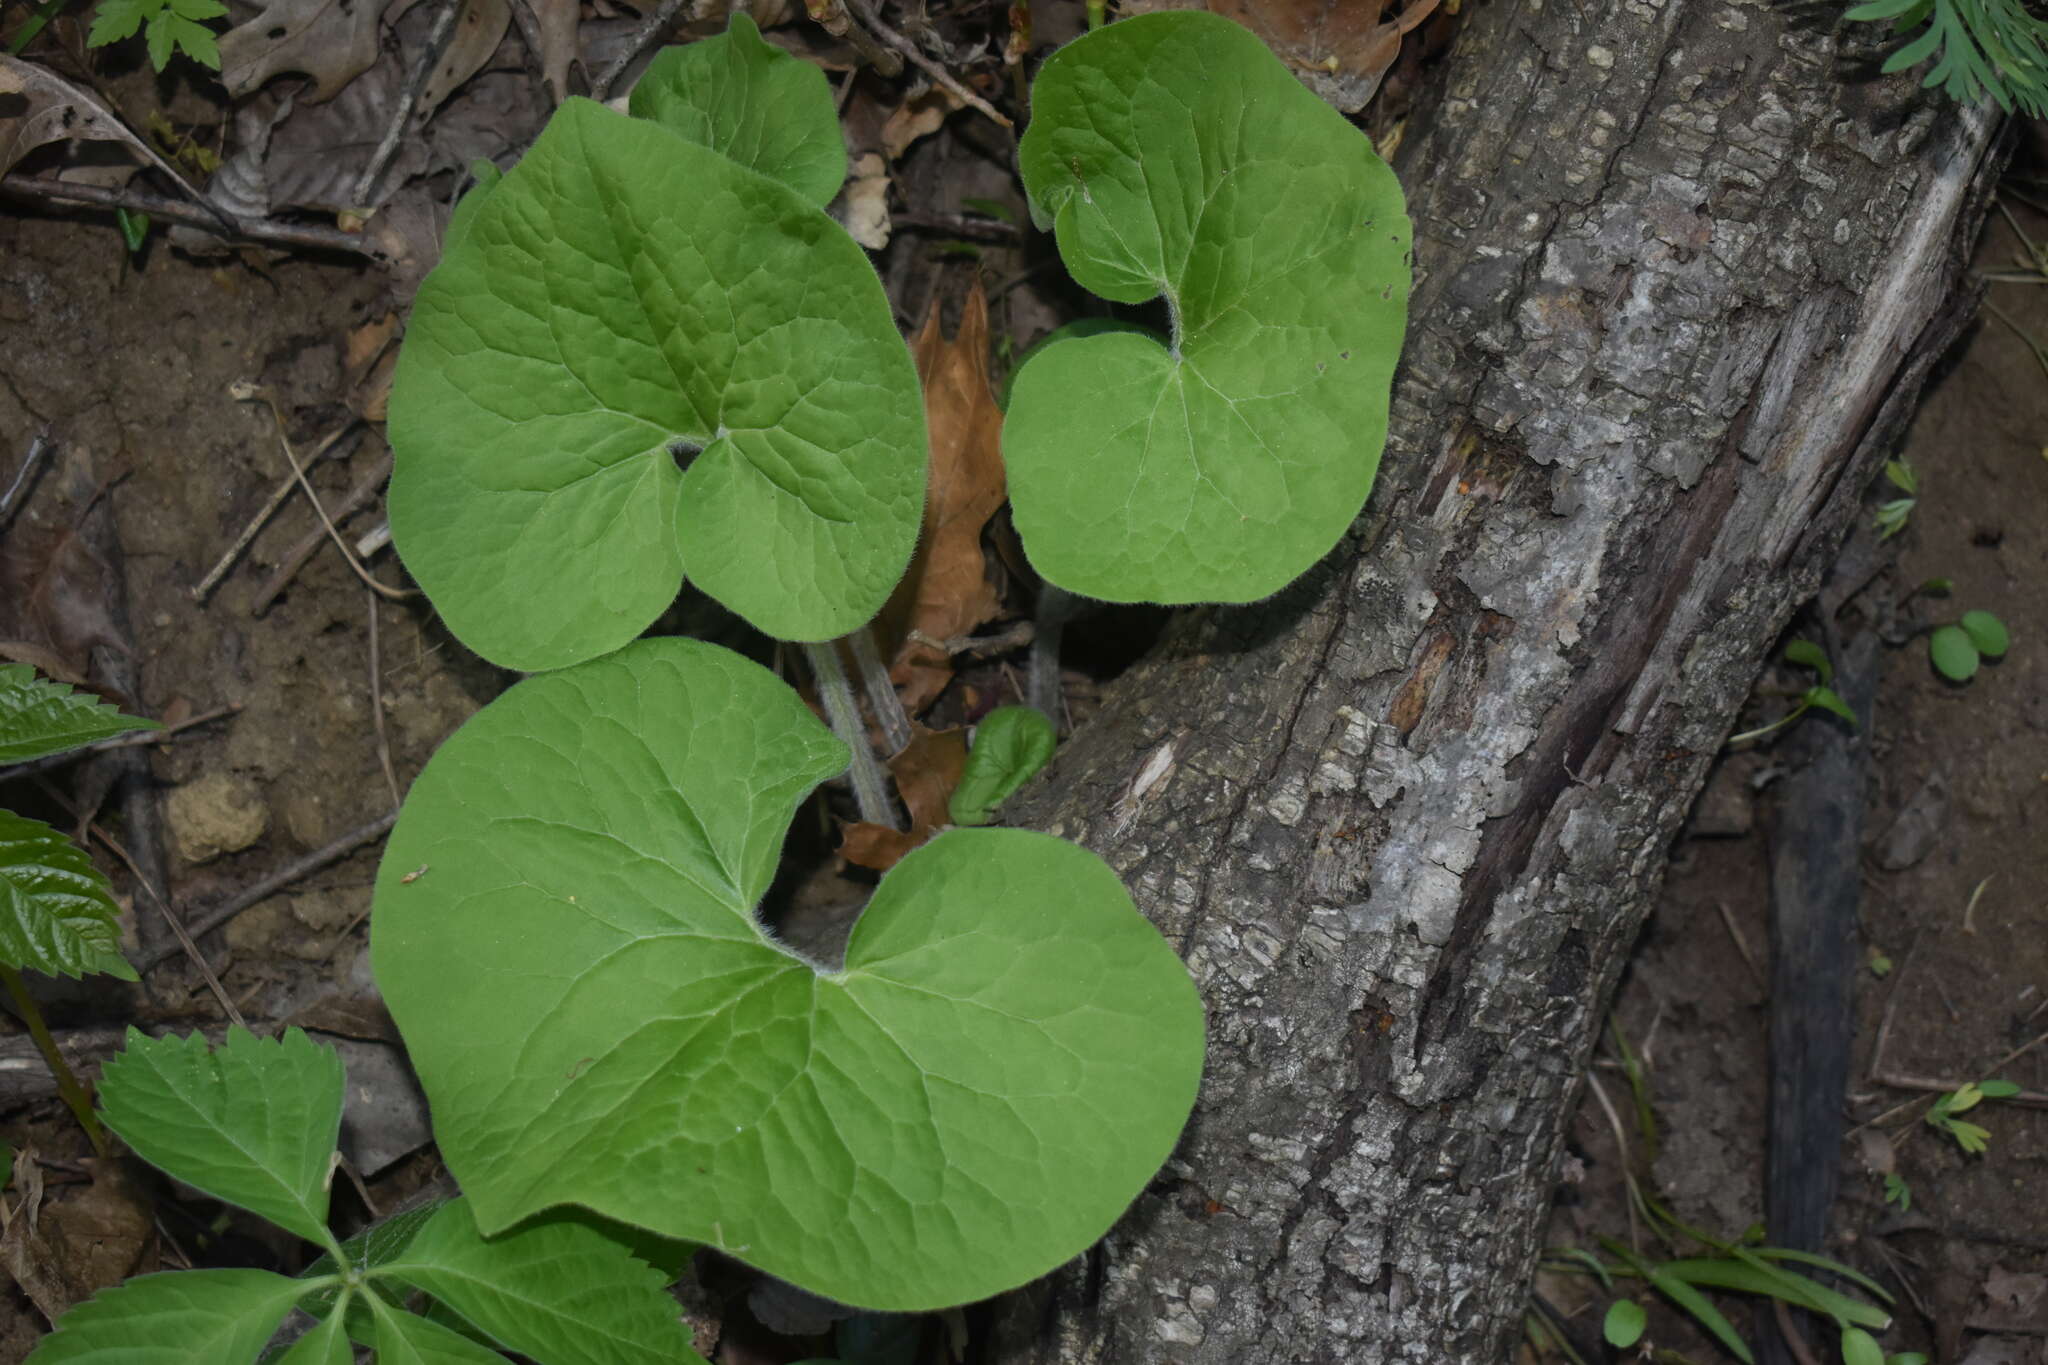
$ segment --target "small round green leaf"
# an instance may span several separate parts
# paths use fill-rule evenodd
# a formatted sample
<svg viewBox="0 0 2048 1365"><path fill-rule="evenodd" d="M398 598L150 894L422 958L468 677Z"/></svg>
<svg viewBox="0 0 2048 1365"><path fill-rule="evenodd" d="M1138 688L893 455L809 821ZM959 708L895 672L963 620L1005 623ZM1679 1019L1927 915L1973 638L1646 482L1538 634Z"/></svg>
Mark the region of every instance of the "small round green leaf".
<svg viewBox="0 0 2048 1365"><path fill-rule="evenodd" d="M1932 664L1942 675L1956 682L1968 681L1977 672L1980 662L1980 652L1966 631L1959 626L1951 625L1937 628L1929 637L1929 653Z"/></svg>
<svg viewBox="0 0 2048 1365"><path fill-rule="evenodd" d="M831 90L822 70L765 42L751 16L736 7L724 35L659 51L631 93L629 111L783 184L822 209L837 195L846 173L845 143Z"/></svg>
<svg viewBox="0 0 2048 1365"><path fill-rule="evenodd" d="M1646 1312L1638 1303L1629 1299L1620 1299L1610 1305L1603 1320L1603 1336L1608 1344L1617 1348L1625 1349L1636 1344L1641 1338L1646 1326Z"/></svg>
<svg viewBox="0 0 2048 1365"><path fill-rule="evenodd" d="M1843 1365L1885 1365L1883 1353L1875 1339L1861 1327L1847 1326L1842 1329L1840 1348Z"/></svg>
<svg viewBox="0 0 2048 1365"><path fill-rule="evenodd" d="M1177 11L1125 19L1074 41L1047 60L1033 89L1033 121L1020 146L1020 169L1037 218L1053 222L1062 258L1079 284L1114 302L1166 299L1173 329L1169 345L1124 332L1056 342L1018 372L1002 434L1015 520L1030 559L1046 578L1075 593L1116 601L1249 601L1278 591L1336 544L1367 498L1385 439L1391 378L1405 331L1411 233L1399 184L1360 131L1316 97L1249 31L1218 15Z"/></svg>
<svg viewBox="0 0 2048 1365"><path fill-rule="evenodd" d="M1005 706L990 712L976 727L973 744L957 787L949 800L949 816L954 824L965 826L985 825L997 807L1050 761L1058 741L1050 720L1034 706Z"/></svg>
<svg viewBox="0 0 2048 1365"><path fill-rule="evenodd" d="M1184 966L1095 855L1040 833L954 830L910 854L881 883L835 971L796 956L755 920L792 811L817 783L847 766L847 752L784 683L737 655L693 641L656 638L579 667L522 681L472 719L427 764L391 837L376 891L372 953L378 979L433 1106L441 1150L488 1233L560 1203L712 1246L813 1291L862 1308L911 1310L972 1301L1027 1281L1083 1250L1109 1227L1166 1158L1192 1104L1204 1050L1201 1007Z"/></svg>
<svg viewBox="0 0 2048 1365"><path fill-rule="evenodd" d="M1958 624L1981 655L1990 658L2002 657L2009 648L2009 634L2002 620L1990 612L1979 610L1964 612Z"/></svg>
<svg viewBox="0 0 2048 1365"><path fill-rule="evenodd" d="M405 562L459 639L493 662L527 671L558 667L613 650L640 634L672 600L685 577L771 636L812 641L847 633L873 616L906 568L921 515L927 435L917 376L872 266L844 230L790 189L653 124L574 98L561 108L519 166L490 188L419 293L393 384L388 428L396 459L389 504L393 536Z"/></svg>

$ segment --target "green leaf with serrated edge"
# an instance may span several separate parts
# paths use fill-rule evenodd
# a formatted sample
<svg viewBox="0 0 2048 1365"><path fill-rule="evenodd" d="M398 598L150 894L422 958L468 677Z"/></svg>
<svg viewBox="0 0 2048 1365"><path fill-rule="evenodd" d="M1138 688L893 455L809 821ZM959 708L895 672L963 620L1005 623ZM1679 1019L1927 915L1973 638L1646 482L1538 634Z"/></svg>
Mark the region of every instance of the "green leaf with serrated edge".
<svg viewBox="0 0 2048 1365"><path fill-rule="evenodd" d="M1194 1098L1204 1041L1200 1006L1185 969L1100 860L1071 844L1023 831L953 831L910 854L884 880L850 938L844 971L825 971L785 950L754 919L793 808L848 755L786 685L737 655L697 642L659 638L578 668L522 681L468 722L427 764L392 835L377 885L371 950L378 980L433 1105L442 1153L492 1231L559 1202L711 1245L816 1292L865 1308L907 1310L970 1301L1026 1281L1082 1250L1108 1227L1167 1156ZM403 881L424 859L434 874Z"/></svg>
<svg viewBox="0 0 2048 1365"><path fill-rule="evenodd" d="M990 712L975 728L974 740L958 785L949 800L949 815L953 823L964 826L985 825L996 808L1049 762L1058 743L1054 729L1044 713L1031 706L1004 706Z"/></svg>
<svg viewBox="0 0 2048 1365"><path fill-rule="evenodd" d="M104 1120L144 1159L180 1181L257 1214L307 1240L332 1246L327 1226L328 1184L343 1105L344 1069L337 1051L316 1045L298 1028L288 1029L280 1040L259 1040L245 1030L231 1027L221 1048L209 1050L203 1035L150 1039L131 1026L125 1048L105 1066L99 1091Z"/></svg>
<svg viewBox="0 0 2048 1365"><path fill-rule="evenodd" d="M1980 652L1967 634L1960 626L1951 625L1938 628L1929 636L1929 656L1934 667L1944 676L1955 682L1968 681L1977 672L1980 662Z"/></svg>
<svg viewBox="0 0 2048 1365"><path fill-rule="evenodd" d="M1795 638L1787 644L1784 653L1787 662L1811 669L1818 673L1823 685L1831 683L1833 675L1832 666L1824 649L1810 640Z"/></svg>
<svg viewBox="0 0 2048 1365"><path fill-rule="evenodd" d="M278 1365L352 1365L354 1358L353 1348L343 1327L346 1313L357 1297L353 1291L343 1291L343 1309L318 1322L298 1339L278 1360Z"/></svg>
<svg viewBox="0 0 2048 1365"><path fill-rule="evenodd" d="M820 69L765 42L750 15L736 8L723 35L659 52L630 94L630 114L652 121L751 170L778 181L821 209L836 196L846 176L845 144L831 87Z"/></svg>
<svg viewBox="0 0 2048 1365"><path fill-rule="evenodd" d="M638 635L673 599L686 571L697 586L772 636L818 641L851 631L877 611L907 565L922 510L927 436L916 374L872 266L840 227L788 189L653 125L575 98L563 105L521 164L492 189L420 291L391 392L389 432L397 456L388 509L397 548L454 633L486 659L525 670L557 667L610 651ZM670 448L678 442L703 447L683 471Z"/></svg>
<svg viewBox="0 0 2048 1365"><path fill-rule="evenodd" d="M24 762L130 732L162 728L160 722L128 716L89 693L75 692L71 687L37 676L33 668L24 664L0 665L0 765Z"/></svg>
<svg viewBox="0 0 2048 1365"><path fill-rule="evenodd" d="M113 900L109 883L83 850L48 825L0 809L0 963L48 974L76 977L90 973L105 973L133 982L138 976L120 953L119 909Z"/></svg>
<svg viewBox="0 0 2048 1365"><path fill-rule="evenodd" d="M420 1228L446 1201L434 1201L409 1210L403 1210L374 1224L340 1243L344 1263L356 1271L368 1271L389 1262L403 1251ZM331 1311L338 1296L334 1288L310 1292L298 1306L310 1314L321 1316ZM334 1280L338 1267L333 1253L323 1253L299 1275L301 1279Z"/></svg>
<svg viewBox="0 0 2048 1365"><path fill-rule="evenodd" d="M288 1313L302 1288L298 1280L253 1269L208 1269L138 1276L102 1292L67 1312L27 1356L28 1365L249 1365Z"/></svg>
<svg viewBox="0 0 2048 1365"><path fill-rule="evenodd" d="M424 1291L502 1347L552 1365L607 1365L643 1361L701 1362L665 1288L666 1278L597 1228L566 1215L551 1215L488 1239L480 1236L472 1213L473 1195L446 1203L418 1230L403 1253L373 1272L373 1280L393 1279Z"/></svg>
<svg viewBox="0 0 2048 1365"><path fill-rule="evenodd" d="M152 4L150 0L103 0L96 10L87 39L87 46L95 48L128 38L139 30L146 17L162 8L160 3Z"/></svg>
<svg viewBox="0 0 2048 1365"><path fill-rule="evenodd" d="M1033 121L1020 146L1020 171L1036 212L1052 217L1062 258L1080 285L1124 304L1166 296L1176 335L1168 348L1131 335L1104 335L1051 346L1018 373L1002 437L1015 522L1031 561L1047 579L1073 592L1116 601L1248 601L1276 592L1332 548L1364 504L1384 445L1391 380L1405 330L1411 233L1398 183L1361 132L1307 90L1255 36L1218 15L1155 13L1113 23L1073 42L1045 62L1032 92Z"/></svg>
<svg viewBox="0 0 2048 1365"><path fill-rule="evenodd" d="M1623 1349L1633 1346L1642 1336L1647 1320L1645 1310L1632 1300L1622 1299L1610 1304L1603 1321L1603 1337L1609 1345Z"/></svg>
<svg viewBox="0 0 2048 1365"><path fill-rule="evenodd" d="M374 1337L377 1365L503 1365L504 1357L438 1322L393 1308L379 1299L372 1299L372 1310L375 1316ZM551 1359L543 1359L543 1365L555 1365Z"/></svg>
<svg viewBox="0 0 2048 1365"><path fill-rule="evenodd" d="M1972 610L1963 614L1957 624L1981 655L1990 658L1997 658L2006 654L2010 644L2008 631L2002 621L1992 613L1980 610Z"/></svg>

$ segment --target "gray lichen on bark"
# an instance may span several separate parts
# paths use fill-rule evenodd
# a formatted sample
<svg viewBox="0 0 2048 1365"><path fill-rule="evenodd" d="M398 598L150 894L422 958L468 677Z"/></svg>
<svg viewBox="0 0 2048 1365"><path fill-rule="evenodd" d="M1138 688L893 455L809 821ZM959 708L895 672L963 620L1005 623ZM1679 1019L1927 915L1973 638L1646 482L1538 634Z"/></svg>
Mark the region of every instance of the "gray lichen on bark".
<svg viewBox="0 0 2048 1365"><path fill-rule="evenodd" d="M1667 845L1773 640L1815 583L1881 448L1959 318L1950 301L1993 144L1991 118L1942 105L1840 53L1833 30L1768 3L1521 3L1472 6L1437 102L1418 115L1401 162L1417 232L1417 284L1381 483L1352 539L1305 581L1260 607L1195 612L1006 816L1079 839L1106 855L1190 964L1209 1007L1211 1062L1190 1131L1163 1175L1097 1251L1002 1308L998 1358L1020 1362L1500 1361L1520 1317L1564 1124L1612 985L1647 909ZM1129 787L1150 758L1166 775L1140 796Z"/></svg>

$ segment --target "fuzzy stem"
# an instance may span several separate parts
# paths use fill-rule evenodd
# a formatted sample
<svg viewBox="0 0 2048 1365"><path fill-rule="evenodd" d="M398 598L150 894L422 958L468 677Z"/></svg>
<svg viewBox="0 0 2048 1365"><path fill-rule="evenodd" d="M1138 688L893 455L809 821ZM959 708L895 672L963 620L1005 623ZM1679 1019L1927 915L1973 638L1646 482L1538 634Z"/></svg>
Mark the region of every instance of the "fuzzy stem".
<svg viewBox="0 0 2048 1365"><path fill-rule="evenodd" d="M911 724L877 649L871 628L862 627L847 637L852 647L869 707L883 732L890 756L902 752L912 740Z"/></svg>
<svg viewBox="0 0 2048 1365"><path fill-rule="evenodd" d="M1027 684L1027 701L1046 715L1058 734L1061 724L1060 646L1065 624L1078 613L1079 601L1071 594L1048 582L1041 585L1037 608Z"/></svg>
<svg viewBox="0 0 2048 1365"><path fill-rule="evenodd" d="M107 1136L93 1109L91 1096L64 1059L19 971L14 967L0 964L0 984L4 986L15 1011L27 1028L55 1078L61 1096L84 1130L97 1155L103 1158L109 1155Z"/></svg>
<svg viewBox="0 0 2048 1365"><path fill-rule="evenodd" d="M868 742L849 682L839 659L836 641L805 643L803 647L831 726L852 753L851 777L861 820L891 829L898 829L881 769Z"/></svg>

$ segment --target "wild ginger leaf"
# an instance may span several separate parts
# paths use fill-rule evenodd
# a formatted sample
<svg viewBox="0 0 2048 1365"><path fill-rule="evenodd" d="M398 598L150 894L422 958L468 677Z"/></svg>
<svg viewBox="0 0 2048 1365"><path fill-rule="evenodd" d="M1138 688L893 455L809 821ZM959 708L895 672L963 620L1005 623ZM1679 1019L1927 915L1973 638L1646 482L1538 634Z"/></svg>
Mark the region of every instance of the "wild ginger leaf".
<svg viewBox="0 0 2048 1365"><path fill-rule="evenodd" d="M219 1049L209 1049L203 1035L150 1039L131 1026L124 1050L106 1064L99 1089L104 1119L141 1157L180 1181L264 1217L310 1242L333 1245L327 1228L328 1184L343 1102L344 1068L336 1050L316 1045L295 1027L275 1041L259 1040L245 1030L232 1027Z"/></svg>
<svg viewBox="0 0 2048 1365"><path fill-rule="evenodd" d="M609 1365L623 1361L701 1362L665 1288L668 1279L597 1228L570 1217L546 1218L486 1240L479 1234L469 1197L444 1203L415 1233L404 1251L377 1272L422 1290L503 1347L549 1365Z"/></svg>
<svg viewBox="0 0 2048 1365"><path fill-rule="evenodd" d="M1106 26L1073 42L1046 61L1033 89L1033 121L1020 146L1020 168L1036 214L1054 224L1063 261L1084 288L1123 304L1165 297L1174 329L1167 347L1131 333L1108 333L1051 344L1016 374L1003 436L1013 509L1027 553L1044 577L1071 591L1114 601L1251 601L1277 591L1332 548L1366 501L1384 442L1392 374L1405 328L1411 233L1398 183L1362 133L1313 95L1248 31L1214 14L1180 12L1143 15Z"/></svg>
<svg viewBox="0 0 2048 1365"><path fill-rule="evenodd" d="M48 974L76 977L89 973L106 973L131 982L139 978L120 953L119 908L112 898L110 885L86 853L49 825L0 809L0 963Z"/></svg>
<svg viewBox="0 0 2048 1365"><path fill-rule="evenodd" d="M792 191L653 124L570 99L518 166L489 191L420 291L390 397L390 435L397 457L389 504L394 538L409 567L459 639L495 663L533 671L605 654L640 634L671 601L684 577L771 635L806 641L834 637L867 621L884 601L909 559L922 504L926 439L915 374L872 266L843 230Z"/></svg>
<svg viewBox="0 0 2048 1365"><path fill-rule="evenodd" d="M303 1285L291 1278L255 1269L209 1269L139 1276L100 1293L66 1313L30 1353L24 1365L190 1365L194 1362L242 1365L252 1361L289 1312Z"/></svg>
<svg viewBox="0 0 2048 1365"><path fill-rule="evenodd" d="M1203 1014L1186 970L1102 861L1075 845L1021 830L954 831L911 853L886 876L852 934L842 971L798 959L755 920L790 814L820 780L845 768L847 753L785 684L741 657L694 641L655 638L583 666L519 682L446 741L414 786L380 870L372 945L377 978L435 1110L438 1140L485 1228L497 1231L547 1206L569 1202L670 1236L704 1242L818 1293L868 1308L907 1310L971 1301L1026 1281L1080 1252L1107 1229L1165 1160L1192 1104L1203 1058Z"/></svg>
<svg viewBox="0 0 2048 1365"><path fill-rule="evenodd" d="M846 174L845 142L831 90L822 70L764 42L750 14L735 8L726 34L658 52L631 93L629 107L633 116L648 119L747 168L781 182L822 210L837 194Z"/></svg>
<svg viewBox="0 0 2048 1365"><path fill-rule="evenodd" d="M1034 706L1005 706L990 712L978 725L962 779L951 797L950 812L954 823L964 826L986 825L996 808L1049 762L1058 742L1051 721Z"/></svg>
<svg viewBox="0 0 2048 1365"><path fill-rule="evenodd" d="M0 765L19 763L135 731L162 728L158 721L128 716L93 695L41 677L27 664L0 665Z"/></svg>

